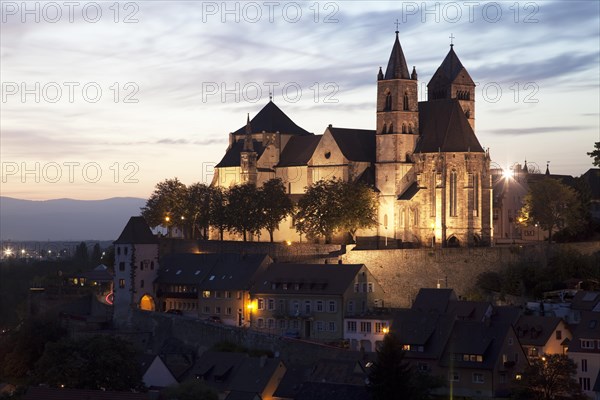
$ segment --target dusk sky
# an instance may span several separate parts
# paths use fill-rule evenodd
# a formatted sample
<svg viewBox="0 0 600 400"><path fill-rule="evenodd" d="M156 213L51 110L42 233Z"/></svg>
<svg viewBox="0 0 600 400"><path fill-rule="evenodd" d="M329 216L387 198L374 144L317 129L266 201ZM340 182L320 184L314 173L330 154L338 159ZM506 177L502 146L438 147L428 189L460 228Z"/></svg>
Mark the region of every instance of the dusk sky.
<svg viewBox="0 0 600 400"><path fill-rule="evenodd" d="M162 1L112 2L30 2L26 13L21 2L2 1L1 76L2 82L0 156L2 167L1 196L38 200L60 198L101 199L119 196L148 197L157 182L175 176L187 184L212 181L212 167L220 161L228 144L228 133L244 126L247 112L252 118L269 100L269 90L273 89L274 102L298 125L319 135L330 125L374 130L377 68L386 66L394 40L395 20L399 20L399 36L409 67L417 66L421 100L426 100L426 85L448 52L452 34L456 53L476 83L476 133L482 146L490 151L493 162L504 168L526 160L544 170L549 160L551 173L579 176L593 166L587 154L600 139L600 3L596 1L476 2L376 2L372 1L290 2L168 2Z"/></svg>

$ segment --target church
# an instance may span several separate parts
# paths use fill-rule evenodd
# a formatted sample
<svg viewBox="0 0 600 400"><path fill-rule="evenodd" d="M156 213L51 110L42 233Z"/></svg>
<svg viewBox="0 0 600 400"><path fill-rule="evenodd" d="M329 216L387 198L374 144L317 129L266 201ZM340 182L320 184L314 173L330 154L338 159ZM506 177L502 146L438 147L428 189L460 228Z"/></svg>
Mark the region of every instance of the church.
<svg viewBox="0 0 600 400"><path fill-rule="evenodd" d="M489 153L483 149L475 134L475 84L450 44L450 50L429 82L427 101L418 101L418 77L415 66L410 73L397 32L385 73L380 67L377 77L376 128L372 130L328 126L322 135L315 135L298 126L271 100L252 119L248 116L246 125L229 134L229 145L222 160L216 165L212 185L227 188L237 184L249 182L259 186L269 179L280 178L284 183L291 198L296 201L311 184L319 180L335 178L370 185L378 196L378 225L374 228L357 232L358 240L375 241L379 247L448 247L490 245L493 239L492 210L492 190ZM290 218L281 223L274 236L276 241L302 241ZM254 239L269 240L266 234ZM231 234L228 239L237 239Z"/></svg>

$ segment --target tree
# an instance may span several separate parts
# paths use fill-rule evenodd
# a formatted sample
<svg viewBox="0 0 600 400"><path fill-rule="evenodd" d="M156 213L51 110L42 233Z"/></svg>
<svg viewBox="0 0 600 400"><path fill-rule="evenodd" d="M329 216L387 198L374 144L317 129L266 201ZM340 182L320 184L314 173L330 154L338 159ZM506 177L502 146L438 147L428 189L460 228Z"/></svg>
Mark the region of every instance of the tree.
<svg viewBox="0 0 600 400"><path fill-rule="evenodd" d="M595 142L594 149L592 152L588 152L587 155L593 158L593 165L599 167L600 167L600 142Z"/></svg>
<svg viewBox="0 0 600 400"><path fill-rule="evenodd" d="M440 386L440 382L427 375L415 371L404 359L405 353L402 349L401 343L394 334L389 333L384 336L383 344L377 351L377 356L376 360L370 368L369 379L367 386L372 395L372 400L384 400L400 398L410 400L428 399L430 390Z"/></svg>
<svg viewBox="0 0 600 400"><path fill-rule="evenodd" d="M180 221L184 213L185 206L184 206L187 190L185 185L176 178L160 182L155 186L155 190L146 203L145 207L142 208L142 214L149 226L154 227L162 225L167 227L169 236L173 225Z"/></svg>
<svg viewBox="0 0 600 400"><path fill-rule="evenodd" d="M370 227L376 225L376 203L375 196L372 190L361 184L343 182L337 179L331 180L321 180L308 187L305 194L299 201L296 216L296 230L311 238L324 237L326 242L330 242L332 236L335 231L345 231L351 234L354 240L357 229Z"/></svg>
<svg viewBox="0 0 600 400"><path fill-rule="evenodd" d="M138 389L143 387L141 372L137 360L138 354L132 344L120 338L101 335L79 340L64 339L54 343L48 343L42 356L36 364L34 377L35 383L46 384L56 387L63 386L73 388L101 390L123 390Z"/></svg>
<svg viewBox="0 0 600 400"><path fill-rule="evenodd" d="M582 393L579 383L575 380L577 369L577 365L568 356L561 354L544 354L542 357L534 359L527 367L520 380L516 380L517 388L514 397L518 399L544 400L565 399L587 399Z"/></svg>
<svg viewBox="0 0 600 400"><path fill-rule="evenodd" d="M223 239L224 232L227 228L227 207L228 201L227 194L221 187L215 187L210 191L209 214L209 224L219 230L219 237L222 242Z"/></svg>
<svg viewBox="0 0 600 400"><path fill-rule="evenodd" d="M280 222L288 215L292 212L293 206L291 201L286 192L285 187L281 179L269 179L259 190L260 204L262 215L261 228L265 228L269 233L271 242L274 242L273 235L274 231L278 228Z"/></svg>
<svg viewBox="0 0 600 400"><path fill-rule="evenodd" d="M574 190L555 179L549 178L545 178L539 181L531 183L529 190L524 199L524 205L520 211L519 217L519 221L524 224L529 225L539 224L543 229L549 232L549 242L552 242L552 235L555 230L565 228L575 231L579 229L583 223L578 205L578 196Z"/></svg>
<svg viewBox="0 0 600 400"><path fill-rule="evenodd" d="M196 232L199 232L202 239L208 239L208 233L210 210L210 205L212 188L202 183L195 183L187 187L184 205L184 210L183 214L184 218L183 223L191 238L196 238Z"/></svg>
<svg viewBox="0 0 600 400"><path fill-rule="evenodd" d="M341 228L349 232L356 243L356 231L359 229L365 229L377 226L377 203L374 191L365 185L357 183L342 183L342 200L344 211L340 214L342 215Z"/></svg>
<svg viewBox="0 0 600 400"><path fill-rule="evenodd" d="M243 236L243 241L247 241L247 233L254 234L259 232L261 226L260 203L259 192L255 185L251 183L244 183L246 184L236 185L229 189L227 194L228 202L226 210L227 224L230 230Z"/></svg>
<svg viewBox="0 0 600 400"><path fill-rule="evenodd" d="M102 251L99 243L96 243L93 248L91 257L91 261L95 267L96 266L102 262Z"/></svg>
<svg viewBox="0 0 600 400"><path fill-rule="evenodd" d="M76 248L74 258L75 262L79 264L84 267L87 267L89 262L89 258L87 248L87 246L85 242L81 242Z"/></svg>
<svg viewBox="0 0 600 400"><path fill-rule="evenodd" d="M205 385L202 381L194 379L190 379L179 384L173 385L165 389L163 395L166 400L218 400L218 396L217 393Z"/></svg>

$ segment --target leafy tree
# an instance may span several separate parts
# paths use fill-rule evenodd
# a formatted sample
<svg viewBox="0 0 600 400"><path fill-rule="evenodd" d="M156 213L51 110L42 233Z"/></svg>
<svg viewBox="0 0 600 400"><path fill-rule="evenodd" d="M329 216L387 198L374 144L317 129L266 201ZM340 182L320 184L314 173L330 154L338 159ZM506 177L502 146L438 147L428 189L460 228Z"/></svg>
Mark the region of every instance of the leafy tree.
<svg viewBox="0 0 600 400"><path fill-rule="evenodd" d="M318 237L324 237L329 243L335 230L346 231L352 235L354 240L357 229L370 227L376 225L376 209L375 196L371 189L359 184L347 183L337 179L331 180L321 180L308 187L304 196L300 199L296 216L296 230L311 238Z"/></svg>
<svg viewBox="0 0 600 400"><path fill-rule="evenodd" d="M377 203L374 191L365 185L356 183L342 183L342 200L343 206L342 219L340 227L350 233L354 241L356 241L356 231L359 229L364 229L373 227L377 225Z"/></svg>
<svg viewBox="0 0 600 400"><path fill-rule="evenodd" d="M160 182L155 186L155 190L146 203L141 212L146 221L152 228L160 225L167 227L169 236L173 225L179 222L184 215L186 192L186 186L176 178Z"/></svg>
<svg viewBox="0 0 600 400"><path fill-rule="evenodd" d="M208 232L210 212L210 205L212 188L202 183L195 183L187 187L187 192L185 197L183 217L184 215L184 226L189 233L190 238L196 238L196 232L199 232L202 239L208 239Z"/></svg>
<svg viewBox="0 0 600 400"><path fill-rule="evenodd" d="M518 399L544 400L563 399L587 399L582 393L580 386L575 379L577 368L576 364L568 356L561 354L544 355L532 361L526 368L520 381L516 381L517 387L514 397Z"/></svg>
<svg viewBox="0 0 600 400"><path fill-rule="evenodd" d="M537 223L545 230L549 232L549 242L551 242L553 232L557 229L568 228L573 231L579 230L583 223L578 205L578 198L576 192L571 188L552 178L545 178L531 184L528 192L524 199L524 205L520 211L519 221L527 225L533 225Z"/></svg>
<svg viewBox="0 0 600 400"><path fill-rule="evenodd" d="M377 356L376 360L370 368L369 379L367 386L372 395L372 400L385 400L399 398L410 400L428 399L430 390L440 386L440 382L426 375L415 371L404 359L405 353L402 349L401 343L394 334L389 333L384 336L383 344L377 351Z"/></svg>
<svg viewBox="0 0 600 400"><path fill-rule="evenodd" d="M209 212L209 224L219 230L219 237L222 242L223 239L224 232L228 226L227 210L228 198L227 193L221 187L213 187L210 193Z"/></svg>
<svg viewBox="0 0 600 400"><path fill-rule="evenodd" d="M63 385L69 388L91 389L122 390L138 389L143 387L141 371L137 362L137 353L132 344L120 338L107 336L96 336L79 340L64 339L54 343L48 343L42 356L36 364L34 377L35 383L46 384L57 387Z"/></svg>
<svg viewBox="0 0 600 400"><path fill-rule="evenodd" d="M89 263L89 258L86 243L82 241L76 248L75 250L74 259L80 266L87 267Z"/></svg>
<svg viewBox="0 0 600 400"><path fill-rule="evenodd" d="M91 261L94 266L96 266L102 262L102 251L99 243L96 243L93 248L92 250Z"/></svg>
<svg viewBox="0 0 600 400"><path fill-rule="evenodd" d="M593 165L599 167L600 167L600 142L595 142L594 149L592 152L588 152L587 155L593 158Z"/></svg>
<svg viewBox="0 0 600 400"><path fill-rule="evenodd" d="M260 232L261 222L261 212L259 192L255 185L250 183L238 185L231 187L227 194L228 202L226 212L227 224L230 230L243 236L243 241L247 241L247 237L248 233L253 234Z"/></svg>
<svg viewBox="0 0 600 400"><path fill-rule="evenodd" d="M286 192L285 187L281 179L269 179L259 190L260 204L262 215L261 227L264 227L269 233L271 242L273 242L273 234L276 229L278 229L279 223L288 215L292 212L293 206L291 201Z"/></svg>
<svg viewBox="0 0 600 400"><path fill-rule="evenodd" d="M190 379L179 384L170 386L164 390L163 397L167 400L218 400L218 396L215 391L205 385L202 381L194 379Z"/></svg>

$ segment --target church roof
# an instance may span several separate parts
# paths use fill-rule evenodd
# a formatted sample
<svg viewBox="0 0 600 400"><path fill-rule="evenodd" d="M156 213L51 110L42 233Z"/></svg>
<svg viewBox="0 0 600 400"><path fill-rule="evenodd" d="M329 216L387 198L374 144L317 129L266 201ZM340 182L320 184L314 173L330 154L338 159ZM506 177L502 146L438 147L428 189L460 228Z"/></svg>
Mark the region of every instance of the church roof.
<svg viewBox="0 0 600 400"><path fill-rule="evenodd" d="M229 167L233 167L240 166L240 154L244 148L245 142L243 139L238 141L234 142L232 146L227 150L224 156L220 162L215 166L218 168ZM257 154L257 158L260 158L265 149L260 141L252 140L252 145L254 150Z"/></svg>
<svg viewBox="0 0 600 400"><path fill-rule="evenodd" d="M249 122L253 133L263 132L263 131L271 133L279 132L283 134L299 135L304 136L313 134L296 125L284 112L271 101L264 106ZM241 135L246 134L246 124L233 133L236 135Z"/></svg>
<svg viewBox="0 0 600 400"><path fill-rule="evenodd" d="M320 141L323 135L313 135L309 136L294 136L289 139L280 156L280 160L277 167L303 166L307 164Z"/></svg>
<svg viewBox="0 0 600 400"><path fill-rule="evenodd" d="M445 152L484 152L463 111L457 99L440 99L423 102L419 102L419 118L420 136L415 149L415 153L431 153L440 151Z"/></svg>
<svg viewBox="0 0 600 400"><path fill-rule="evenodd" d="M396 37L390 57L386 70L385 74L384 79L410 79L410 78L406 61L402 48L399 41L398 35L398 31L396 31Z"/></svg>
<svg viewBox="0 0 600 400"><path fill-rule="evenodd" d="M442 83L448 84L457 80L464 84L470 84L474 85L474 83L458 57L454 51L453 46L451 46L450 50L440 66L431 79L428 85L439 80Z"/></svg>
<svg viewBox="0 0 600 400"><path fill-rule="evenodd" d="M409 187L405 189L403 193L402 193L398 196L398 200L410 200L416 195L419 190L419 186L418 186L417 182L413 182Z"/></svg>
<svg viewBox="0 0 600 400"><path fill-rule="evenodd" d="M367 186L372 188L375 192L380 192L380 191L376 186L376 175L375 170L373 166L368 166L356 180L356 182L361 183Z"/></svg>
<svg viewBox="0 0 600 400"><path fill-rule="evenodd" d="M338 128L329 126L328 129L346 159L350 161L361 162L375 162L376 145L375 144L375 130L370 130L356 129Z"/></svg>
<svg viewBox="0 0 600 400"><path fill-rule="evenodd" d="M159 242L156 237L152 232L148 224L142 216L134 216L129 220L118 239L113 244L155 244Z"/></svg>

